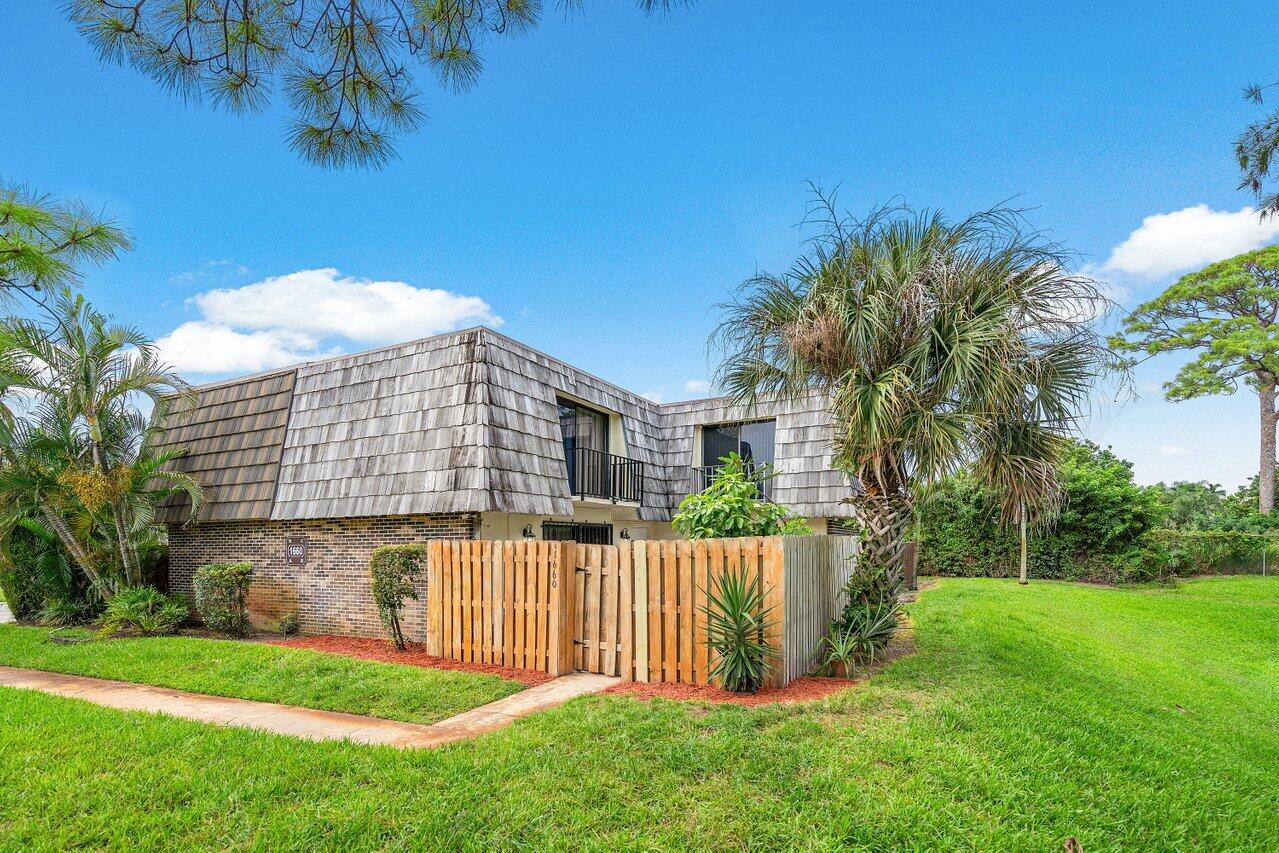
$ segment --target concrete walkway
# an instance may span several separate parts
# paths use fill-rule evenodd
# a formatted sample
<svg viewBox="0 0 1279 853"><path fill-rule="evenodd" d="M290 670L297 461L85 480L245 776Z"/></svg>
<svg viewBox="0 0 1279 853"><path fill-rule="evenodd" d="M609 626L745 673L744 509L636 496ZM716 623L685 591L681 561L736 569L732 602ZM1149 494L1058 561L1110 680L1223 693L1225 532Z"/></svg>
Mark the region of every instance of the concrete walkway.
<svg viewBox="0 0 1279 853"><path fill-rule="evenodd" d="M391 721L372 717L181 691L167 688L28 669L0 667L0 686L27 689L79 699L108 707L165 714L216 725L251 728L313 740L344 740L367 745L387 745L407 749L439 746L499 729L524 716L559 705L581 695L597 692L617 682L617 678L586 673L573 673L430 725Z"/></svg>

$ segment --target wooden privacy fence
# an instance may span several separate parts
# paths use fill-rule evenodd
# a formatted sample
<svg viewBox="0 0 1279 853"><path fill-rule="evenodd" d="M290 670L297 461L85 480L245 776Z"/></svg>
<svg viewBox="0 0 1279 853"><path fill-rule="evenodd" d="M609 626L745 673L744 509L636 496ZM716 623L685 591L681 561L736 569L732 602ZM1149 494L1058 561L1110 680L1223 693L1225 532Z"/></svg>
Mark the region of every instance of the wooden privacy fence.
<svg viewBox="0 0 1279 853"><path fill-rule="evenodd" d="M576 669L650 682L710 683L715 657L706 640L706 594L722 573L737 568L761 577L772 623L764 639L775 651L773 684L783 685L808 671L812 652L841 604L838 593L854 566L854 540L836 535L705 540L637 541L615 546L536 541L431 541L428 551L427 640L429 653L464 661L532 669L558 674Z"/></svg>

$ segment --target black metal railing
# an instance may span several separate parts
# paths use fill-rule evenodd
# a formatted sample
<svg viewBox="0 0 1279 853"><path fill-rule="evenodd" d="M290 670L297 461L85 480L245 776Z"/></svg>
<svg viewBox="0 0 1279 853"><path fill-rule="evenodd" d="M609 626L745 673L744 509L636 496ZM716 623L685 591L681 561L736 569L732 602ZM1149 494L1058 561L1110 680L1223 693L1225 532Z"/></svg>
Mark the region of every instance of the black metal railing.
<svg viewBox="0 0 1279 853"><path fill-rule="evenodd" d="M748 462L744 467L744 471L748 478L758 476L762 477L762 481L756 483L763 499L769 501L773 499L773 481L772 476L775 472L770 465L761 464L757 465ZM692 494L700 493L710 486L725 467L723 464L693 467L690 486Z"/></svg>
<svg viewBox="0 0 1279 853"><path fill-rule="evenodd" d="M644 469L642 462L587 448L575 448L566 458L570 491L574 496L598 498L638 503L642 502Z"/></svg>

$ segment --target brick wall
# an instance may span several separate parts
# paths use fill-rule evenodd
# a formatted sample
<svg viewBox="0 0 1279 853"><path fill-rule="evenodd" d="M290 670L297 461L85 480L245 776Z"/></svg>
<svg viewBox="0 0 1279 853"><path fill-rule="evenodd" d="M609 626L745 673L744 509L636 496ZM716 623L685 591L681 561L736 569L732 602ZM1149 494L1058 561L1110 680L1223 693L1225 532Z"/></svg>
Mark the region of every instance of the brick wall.
<svg viewBox="0 0 1279 853"><path fill-rule="evenodd" d="M398 516L298 521L256 521L214 522L169 529L169 581L171 590L191 596L193 571L206 563L246 560L254 564L254 577L249 596L250 621L261 627L289 612L297 613L302 633L362 636L386 636L369 592L368 561L372 550L380 545L418 543L435 538L472 538L475 534L475 517L471 513L428 516ZM410 639L421 640L424 634L425 583L419 588L420 602L409 601L405 609L405 633ZM285 545L288 537L305 537L308 557L303 567L286 564Z"/></svg>

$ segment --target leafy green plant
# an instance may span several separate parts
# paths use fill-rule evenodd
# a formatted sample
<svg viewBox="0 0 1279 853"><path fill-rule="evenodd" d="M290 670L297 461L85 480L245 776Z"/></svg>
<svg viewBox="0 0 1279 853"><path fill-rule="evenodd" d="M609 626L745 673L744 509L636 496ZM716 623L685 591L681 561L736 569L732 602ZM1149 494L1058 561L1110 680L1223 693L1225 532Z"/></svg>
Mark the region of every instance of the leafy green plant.
<svg viewBox="0 0 1279 853"><path fill-rule="evenodd" d="M770 608L764 608L764 592L760 574L735 567L718 576L712 588L707 590L707 604L702 607L707 623L707 638L709 646L716 654L716 660L710 671L712 678L718 678L726 689L740 693L756 693L770 669L769 659L776 657L776 653L765 641L765 633L773 623Z"/></svg>
<svg viewBox="0 0 1279 853"><path fill-rule="evenodd" d="M248 630L247 599L253 573L253 565L248 562L228 562L203 565L196 570L193 581L196 608L205 624L211 629L236 636L245 636Z"/></svg>
<svg viewBox="0 0 1279 853"><path fill-rule="evenodd" d="M115 634L132 632L144 636L150 636L175 633L190 612L184 599L177 595L167 595L152 587L128 587L118 592L107 604L100 621L99 636L110 636Z"/></svg>
<svg viewBox="0 0 1279 853"><path fill-rule="evenodd" d="M371 592L382 620L390 634L396 648L402 650L407 647L402 631L400 616L404 601L418 598L415 583L424 567L427 549L420 545L392 545L379 547L373 551L370 562Z"/></svg>
<svg viewBox="0 0 1279 853"><path fill-rule="evenodd" d="M40 611L38 617L40 624L49 627L67 627L81 625L91 621L96 614L97 608L87 601L67 598L53 598L46 601Z"/></svg>
<svg viewBox="0 0 1279 853"><path fill-rule="evenodd" d="M883 594L871 600L853 600L846 605L840 617L832 623L819 648L820 670L829 674L838 667L843 669L844 676L852 677L859 665L871 665L887 647L900 623L901 605L899 595Z"/></svg>
<svg viewBox="0 0 1279 853"><path fill-rule="evenodd" d="M283 615L277 622L277 630L285 637L291 637L296 635L300 632L299 618L297 612L290 612Z"/></svg>
<svg viewBox="0 0 1279 853"><path fill-rule="evenodd" d="M672 521L673 527L681 536L692 539L785 535L807 535L813 532L803 519L793 515L785 506L763 499L763 482L775 475L766 467L749 465L735 452L720 458L722 465L707 488L683 499Z"/></svg>

